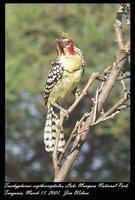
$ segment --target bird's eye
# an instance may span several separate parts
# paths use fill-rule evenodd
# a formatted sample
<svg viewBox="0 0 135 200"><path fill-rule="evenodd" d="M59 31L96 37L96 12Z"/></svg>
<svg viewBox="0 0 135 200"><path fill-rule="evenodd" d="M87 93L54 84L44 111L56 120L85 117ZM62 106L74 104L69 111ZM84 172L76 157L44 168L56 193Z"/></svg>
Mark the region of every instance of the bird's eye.
<svg viewBox="0 0 135 200"><path fill-rule="evenodd" d="M70 40L67 40L66 43L66 45L69 45L70 44Z"/></svg>

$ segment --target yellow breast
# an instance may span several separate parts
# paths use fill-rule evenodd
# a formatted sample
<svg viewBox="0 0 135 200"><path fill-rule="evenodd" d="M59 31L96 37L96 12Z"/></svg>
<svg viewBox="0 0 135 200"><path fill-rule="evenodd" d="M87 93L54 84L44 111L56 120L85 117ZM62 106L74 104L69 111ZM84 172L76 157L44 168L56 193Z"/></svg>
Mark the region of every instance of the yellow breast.
<svg viewBox="0 0 135 200"><path fill-rule="evenodd" d="M78 54L74 55L70 55L62 56L61 55L60 62L62 66L63 68L64 66L64 69L71 71L80 69L80 68L82 65L83 60L82 59Z"/></svg>
<svg viewBox="0 0 135 200"><path fill-rule="evenodd" d="M62 101L66 98L68 97L68 96L76 87L82 76L83 72L82 64L83 62L83 58L77 54L75 55L64 55L60 57L60 63L64 70L62 77L56 84L52 89L50 95L48 99L48 104L52 104L56 102L58 102L58 103Z"/></svg>

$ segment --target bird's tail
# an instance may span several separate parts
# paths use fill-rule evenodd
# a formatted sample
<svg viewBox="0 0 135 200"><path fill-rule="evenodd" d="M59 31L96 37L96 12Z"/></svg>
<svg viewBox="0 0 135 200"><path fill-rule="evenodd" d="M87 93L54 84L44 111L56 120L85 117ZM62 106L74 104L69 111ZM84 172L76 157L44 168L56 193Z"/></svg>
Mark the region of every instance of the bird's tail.
<svg viewBox="0 0 135 200"><path fill-rule="evenodd" d="M46 120L44 132L44 136L45 150L49 152L52 151L54 151L54 147L56 138L56 136L58 133L58 128L60 120L59 117L59 110L55 108L50 106L49 108L48 106L48 111ZM62 152L65 144L64 133L63 134L63 129L61 126L61 130L58 144L58 151Z"/></svg>

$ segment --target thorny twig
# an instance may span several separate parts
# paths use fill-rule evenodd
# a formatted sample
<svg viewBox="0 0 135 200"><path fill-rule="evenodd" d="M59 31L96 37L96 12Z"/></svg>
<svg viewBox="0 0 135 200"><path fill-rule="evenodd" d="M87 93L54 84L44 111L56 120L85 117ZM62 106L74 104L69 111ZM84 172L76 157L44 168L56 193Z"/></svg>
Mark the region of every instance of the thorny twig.
<svg viewBox="0 0 135 200"><path fill-rule="evenodd" d="M80 127L81 127L84 122L85 119L86 121L86 118L91 114L89 113L85 113L82 117L78 123L78 126L76 131L77 133L77 135L74 142L71 151L70 149L70 153L74 150L77 145L78 147L79 142L81 138L81 134L88 129L88 127L84 127L86 128L82 130Z"/></svg>
<svg viewBox="0 0 135 200"><path fill-rule="evenodd" d="M98 89L97 87L96 94L96 95L94 99L92 99L93 101L94 106L93 107L94 111L93 116L93 124L95 121L97 116L98 110L98 101L99 95L103 88L104 84L104 83L103 81Z"/></svg>
<svg viewBox="0 0 135 200"><path fill-rule="evenodd" d="M130 74L121 74L117 77L117 81L125 80L126 79L130 79ZM99 75L96 79L100 81L106 81L107 79L107 77L102 75ZM110 73L109 71L108 74Z"/></svg>
<svg viewBox="0 0 135 200"><path fill-rule="evenodd" d="M123 109L127 108L129 106L126 104L127 100L131 97L130 96L127 92L127 95L125 96L120 100L112 107L100 117L95 121L96 122L91 125L97 125L99 123L111 118L115 118L113 117L117 114Z"/></svg>

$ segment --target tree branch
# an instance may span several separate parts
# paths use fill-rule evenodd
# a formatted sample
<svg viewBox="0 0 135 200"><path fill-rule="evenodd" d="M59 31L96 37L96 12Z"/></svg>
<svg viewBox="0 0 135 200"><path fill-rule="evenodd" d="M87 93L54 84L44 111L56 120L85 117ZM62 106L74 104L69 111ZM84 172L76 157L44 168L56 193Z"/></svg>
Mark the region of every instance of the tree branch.
<svg viewBox="0 0 135 200"><path fill-rule="evenodd" d="M125 78L121 73L123 67L126 63L130 54L130 41L129 41L124 45L123 39L122 36L122 14L123 10L122 9L122 5L121 5L118 10L114 25L116 34L116 37L120 50L116 55L116 60L106 69L109 69L109 73L108 76L100 76L99 73L93 73L85 87L82 91L80 95L69 108L67 111L70 113L74 110L79 103L86 94L90 86L96 79L99 80L103 79L101 84L99 88L97 89L95 98L93 98L93 106L91 110L87 113L83 115L79 122L76 123L74 128L64 149L64 152L60 155L59 160L60 163L71 141L75 135L76 134L75 140L69 154L64 161L63 165L59 169L55 175L54 182L60 182L64 181L72 165L79 155L82 146L86 140L87 136L91 133L90 131L92 126L102 121L104 121L108 119L113 117L123 109L129 106L124 103L129 99L129 93L126 93L124 97L120 100L105 113L104 112L101 116L101 111L114 86L116 81L121 80ZM62 116L63 118L61 125L62 127L64 120L65 116ZM55 158L56 156L56 151L55 153Z"/></svg>
<svg viewBox="0 0 135 200"><path fill-rule="evenodd" d="M93 125L95 125L106 120L110 118L112 118L117 114L123 109L127 108L129 106L125 104L130 97L130 95L128 94L125 96L120 100L112 107L100 117L99 117Z"/></svg>
<svg viewBox="0 0 135 200"><path fill-rule="evenodd" d="M99 73L97 72L98 73L93 73L90 77L85 87L82 91L80 95L79 96L69 108L67 111L69 112L67 113L70 113L74 110L85 95L86 95L89 88L96 78L98 77Z"/></svg>
<svg viewBox="0 0 135 200"><path fill-rule="evenodd" d="M122 34L122 19L123 11L123 7L121 4L118 9L116 17L114 26L116 34L116 36L117 40L116 40L118 43L120 49L121 49L125 46L124 45Z"/></svg>
<svg viewBox="0 0 135 200"><path fill-rule="evenodd" d="M117 78L117 81L120 81L126 79L130 79L130 74L121 74L123 75L119 75ZM106 81L107 79L107 77L102 75L100 75L95 79L101 81Z"/></svg>
<svg viewBox="0 0 135 200"><path fill-rule="evenodd" d="M78 151L76 151L72 152L66 159L65 162L61 168L59 172L54 179L54 182L63 182L64 181L66 176L67 176L67 174L73 163L77 158L78 156Z"/></svg>

